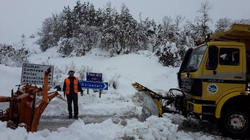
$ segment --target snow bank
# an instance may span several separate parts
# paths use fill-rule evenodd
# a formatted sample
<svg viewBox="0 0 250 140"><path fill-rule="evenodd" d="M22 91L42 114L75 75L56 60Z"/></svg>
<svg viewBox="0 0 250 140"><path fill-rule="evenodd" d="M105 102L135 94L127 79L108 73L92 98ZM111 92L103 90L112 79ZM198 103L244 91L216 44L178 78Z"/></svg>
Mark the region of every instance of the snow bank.
<svg viewBox="0 0 250 140"><path fill-rule="evenodd" d="M144 122L140 122L136 119L122 120L115 120L109 119L101 123L85 124L83 120L78 120L71 124L68 128L64 127L58 128L58 130L50 132L50 131L46 129L44 130L32 133L27 133L24 128L18 128L15 130L10 129L5 127L7 123L0 122L0 135L1 139L6 140L34 140L32 139L41 140L106 140L125 139L129 139L136 140L140 139L147 140L161 140L165 139L170 140L210 140L221 139L218 137L209 136L201 133L189 133L182 131L177 131L178 126L172 123L169 119L165 118L161 118L153 116L149 118Z"/></svg>
<svg viewBox="0 0 250 140"><path fill-rule="evenodd" d="M11 96L11 91L12 89L16 90L17 89L15 85L16 85L20 84L21 78L21 68L7 67L3 65L0 64L0 72L1 76L0 77L2 81L1 80L0 89L0 96Z"/></svg>
<svg viewBox="0 0 250 140"><path fill-rule="evenodd" d="M33 133L27 133L24 128L19 128L15 130L12 130L8 128L5 128L6 123L0 122L0 135L1 139L8 140L14 140L18 139L23 140L23 139L30 140L36 139L37 140L70 140L68 139L75 140L77 139L82 140L95 140L99 139L106 140L120 139L124 139L128 138L149 140L158 139L175 139L177 131L177 126L171 123L170 119L154 117L150 117L144 122L140 122L136 119L128 120L121 120L118 122L113 122L110 118L102 123L98 124L86 124L81 120L76 121L71 125L68 128L62 127L57 130L58 131L50 132L47 130L40 131Z"/></svg>

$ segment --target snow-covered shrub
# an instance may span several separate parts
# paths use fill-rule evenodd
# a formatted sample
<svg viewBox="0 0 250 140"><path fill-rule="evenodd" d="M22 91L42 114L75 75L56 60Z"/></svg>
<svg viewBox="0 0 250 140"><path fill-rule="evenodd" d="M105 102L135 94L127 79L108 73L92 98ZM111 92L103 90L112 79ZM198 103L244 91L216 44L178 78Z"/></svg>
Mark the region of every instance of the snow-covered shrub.
<svg viewBox="0 0 250 140"><path fill-rule="evenodd" d="M64 79L65 78L68 76L68 72L71 70L75 71L75 76L79 78L81 80L86 80L86 73L88 72L92 72L93 70L93 68L88 66L83 66L79 68L78 69L76 65L74 65L76 64L72 62L70 65L65 65L67 66L61 67L55 66L54 69L54 85L63 85Z"/></svg>
<svg viewBox="0 0 250 140"><path fill-rule="evenodd" d="M93 48L97 45L100 44L101 36L101 32L100 34L99 28L95 27L96 26L91 26L81 25L79 28L79 34L75 35L75 38L77 38L76 42L76 46L78 46L74 51L76 52L76 56L83 56Z"/></svg>
<svg viewBox="0 0 250 140"><path fill-rule="evenodd" d="M70 62L72 63L70 65L66 65L64 69L65 70L64 73L67 74L68 74L69 71L72 70L76 72L77 70L77 68L74 62Z"/></svg>
<svg viewBox="0 0 250 140"><path fill-rule="evenodd" d="M10 45L0 44L0 64L3 64L7 66L17 67L21 67L23 63L27 63L27 61L28 63L27 58L29 54L29 51L28 50L24 48L16 49L14 48Z"/></svg>
<svg viewBox="0 0 250 140"><path fill-rule="evenodd" d="M61 85L62 87L64 80L65 77L63 77L63 73L65 73L65 70L58 68L60 67L55 66L54 69L54 76L52 77L54 77L53 81L54 83L52 84L57 85Z"/></svg>
<svg viewBox="0 0 250 140"><path fill-rule="evenodd" d="M98 44L100 39L100 33L98 33L98 29L93 27L83 26L79 28L83 31L74 37L70 38L61 38L58 42L58 52L63 54L66 56L71 56L69 57L78 56L83 56Z"/></svg>
<svg viewBox="0 0 250 140"><path fill-rule="evenodd" d="M159 58L159 62L165 66L178 66L178 63L176 62L180 61L179 59L178 50L175 44L167 44L163 46L161 47L163 48L159 48L156 52L156 56Z"/></svg>
<svg viewBox="0 0 250 140"><path fill-rule="evenodd" d="M58 43L58 49L59 47L58 52L63 54L67 56L69 56L73 51L76 46L74 45L75 39L73 38L67 39L69 38L61 38Z"/></svg>
<svg viewBox="0 0 250 140"><path fill-rule="evenodd" d="M113 75L109 81L109 87L113 87L111 88L116 89L119 87L119 80L121 76L120 74L115 74L114 77Z"/></svg>
<svg viewBox="0 0 250 140"><path fill-rule="evenodd" d="M93 70L93 68L88 66L82 66L77 72L79 76L79 79L84 80L86 80L86 73L94 71Z"/></svg>

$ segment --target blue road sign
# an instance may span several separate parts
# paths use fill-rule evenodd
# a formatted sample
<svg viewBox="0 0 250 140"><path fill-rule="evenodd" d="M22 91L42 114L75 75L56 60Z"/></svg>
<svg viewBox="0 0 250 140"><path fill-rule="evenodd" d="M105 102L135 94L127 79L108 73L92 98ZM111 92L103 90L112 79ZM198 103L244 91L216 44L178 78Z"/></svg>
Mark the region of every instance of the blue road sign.
<svg viewBox="0 0 250 140"><path fill-rule="evenodd" d="M102 73L87 73L87 81L91 81L102 82Z"/></svg>
<svg viewBox="0 0 250 140"><path fill-rule="evenodd" d="M81 88L90 89L95 89L108 90L108 82L100 82L86 81L80 81Z"/></svg>

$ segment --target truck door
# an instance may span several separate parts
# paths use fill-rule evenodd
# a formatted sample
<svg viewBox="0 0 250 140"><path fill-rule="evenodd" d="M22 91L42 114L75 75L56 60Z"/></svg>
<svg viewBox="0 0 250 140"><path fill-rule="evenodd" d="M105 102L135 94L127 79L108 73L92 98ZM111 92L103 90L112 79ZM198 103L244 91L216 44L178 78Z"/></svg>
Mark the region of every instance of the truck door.
<svg viewBox="0 0 250 140"><path fill-rule="evenodd" d="M211 71L207 65L209 59L207 59L207 62L206 67L203 72L203 94L202 99L205 100L210 100L215 101L220 95L225 94L235 91L240 90L242 90L245 84L245 76L243 73L243 58L242 51L243 53L243 48L239 46L215 46L219 49L217 49L218 53L213 55L218 55L217 60L218 58L217 67Z"/></svg>

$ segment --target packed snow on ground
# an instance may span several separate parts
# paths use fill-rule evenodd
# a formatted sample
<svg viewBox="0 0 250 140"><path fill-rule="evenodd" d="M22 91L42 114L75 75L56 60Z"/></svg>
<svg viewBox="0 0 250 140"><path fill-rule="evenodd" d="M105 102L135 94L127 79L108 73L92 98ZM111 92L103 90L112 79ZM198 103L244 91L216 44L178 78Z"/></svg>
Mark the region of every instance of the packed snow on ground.
<svg viewBox="0 0 250 140"><path fill-rule="evenodd" d="M103 78L105 82L113 83L109 87L109 91L103 91L102 97L99 99L99 92L90 91L88 95L86 89L83 96L79 96L79 114L80 118L67 127L63 127L51 132L47 129L33 133L27 133L24 128L20 128L13 130L6 128L6 122L0 122L0 139L7 140L24 139L29 140L33 139L42 140L49 139L47 140L85 139L89 140L100 139L106 140L115 139L167 139L172 140L176 139L185 140L197 139L206 140L221 139L219 136L207 135L200 132L194 132L194 133L178 130L178 126L171 121L181 117L168 114L161 118L153 116L149 118L144 122L138 122L137 117L141 112L141 106L134 103L136 99L136 90L130 85L134 82L138 82L151 89L157 91L168 91L168 88L177 87L177 83L176 74L178 70L177 68L164 67L160 64L155 56L151 53L147 51L141 51L137 53L112 57L108 57L109 53L95 48L84 57L67 57L63 58L61 54L57 53L57 48L51 48L45 52L41 52L38 46L31 42L26 46L31 46L30 48L32 55L28 58L31 63L37 64L54 65L54 82L62 86L64 80L67 76L68 71L72 69L76 71L76 76L81 77L85 77L81 74L88 72L94 72L103 73ZM20 84L21 74L21 68L9 67L0 64L1 79L3 80L0 85L0 96L10 96L11 89L17 90L16 85ZM62 116L67 117L67 103L59 98L54 98L50 103L44 112L42 116L54 117L58 117ZM110 116L110 119L100 123L94 123L86 124L81 118L81 116ZM0 108L7 108L6 104L1 103ZM116 83L116 88L112 85ZM63 92L59 93L63 96Z"/></svg>

